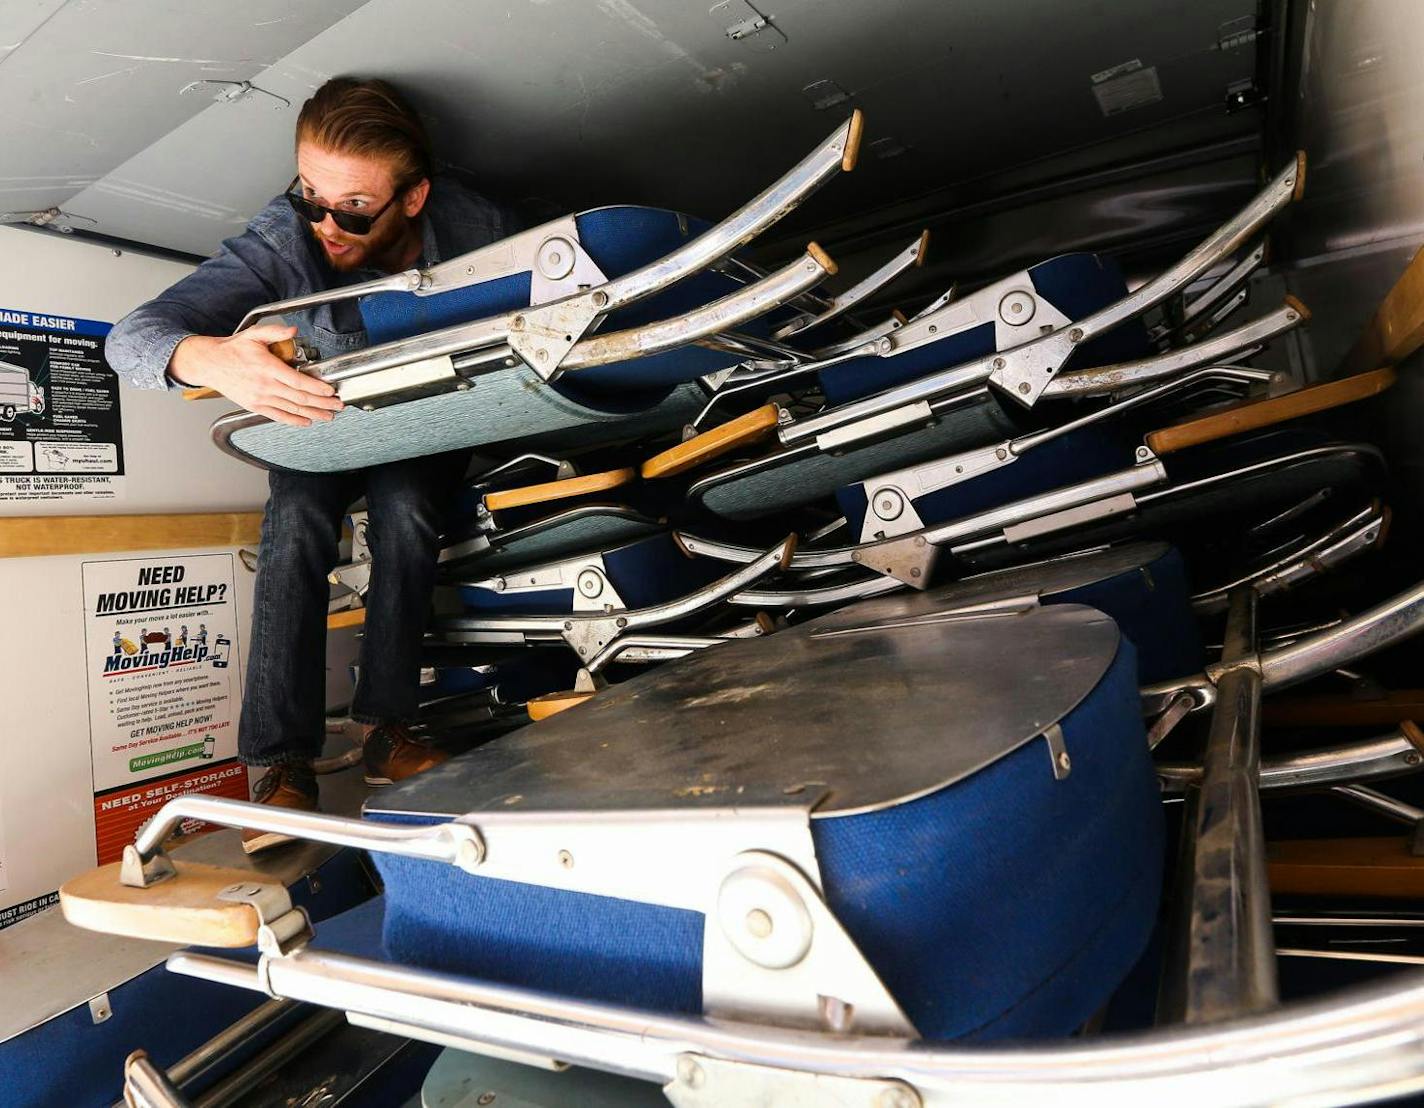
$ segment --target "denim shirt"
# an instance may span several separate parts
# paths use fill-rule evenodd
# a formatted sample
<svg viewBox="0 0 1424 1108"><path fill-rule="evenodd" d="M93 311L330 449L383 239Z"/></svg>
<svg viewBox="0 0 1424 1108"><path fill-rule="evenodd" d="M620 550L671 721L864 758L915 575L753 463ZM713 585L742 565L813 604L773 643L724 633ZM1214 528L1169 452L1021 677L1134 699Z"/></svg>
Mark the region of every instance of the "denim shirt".
<svg viewBox="0 0 1424 1108"><path fill-rule="evenodd" d="M148 388L183 387L166 373L175 347L189 335L228 336L252 307L360 282L383 275L371 269L339 274L328 265L305 220L279 195L252 219L242 234L224 241L218 253L153 300L132 311L109 332L105 350L111 368L135 386ZM422 254L416 265L423 267L485 246L518 230L514 216L450 178L435 177L421 216ZM364 346L365 334L356 300L285 313L283 318L326 358Z"/></svg>

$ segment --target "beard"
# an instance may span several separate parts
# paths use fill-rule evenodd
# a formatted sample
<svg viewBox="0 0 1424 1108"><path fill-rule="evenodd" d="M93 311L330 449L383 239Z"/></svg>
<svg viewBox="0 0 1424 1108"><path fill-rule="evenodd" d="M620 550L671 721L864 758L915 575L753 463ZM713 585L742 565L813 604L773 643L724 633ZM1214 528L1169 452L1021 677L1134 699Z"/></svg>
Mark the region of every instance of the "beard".
<svg viewBox="0 0 1424 1108"><path fill-rule="evenodd" d="M347 273L361 269L374 269L388 274L403 269L403 257L413 239L419 241L416 221L394 206L378 220L369 234L362 236L350 235L339 230L329 236L316 224L307 224L327 264L337 273ZM333 244L341 249L334 253L329 247Z"/></svg>

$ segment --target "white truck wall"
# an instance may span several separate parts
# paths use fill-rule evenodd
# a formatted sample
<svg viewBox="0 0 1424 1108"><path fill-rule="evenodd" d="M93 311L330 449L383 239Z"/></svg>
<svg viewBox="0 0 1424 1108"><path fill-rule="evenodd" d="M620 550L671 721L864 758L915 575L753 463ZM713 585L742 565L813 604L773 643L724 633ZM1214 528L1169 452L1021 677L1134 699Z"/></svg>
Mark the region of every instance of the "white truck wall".
<svg viewBox="0 0 1424 1108"><path fill-rule="evenodd" d="M95 864L95 846L81 567L85 560L126 557L115 554L0 559L0 812L0 857L6 875L0 893L0 910L47 894L70 876ZM264 473L224 456L209 444L207 431L222 402L186 403L175 394L124 387L121 400L126 475L118 499L81 502L0 503L0 530L13 516L259 511L267 496ZM0 227L0 307L112 322L186 273L189 266L46 234ZM236 579L242 673L251 608L252 575L238 567Z"/></svg>

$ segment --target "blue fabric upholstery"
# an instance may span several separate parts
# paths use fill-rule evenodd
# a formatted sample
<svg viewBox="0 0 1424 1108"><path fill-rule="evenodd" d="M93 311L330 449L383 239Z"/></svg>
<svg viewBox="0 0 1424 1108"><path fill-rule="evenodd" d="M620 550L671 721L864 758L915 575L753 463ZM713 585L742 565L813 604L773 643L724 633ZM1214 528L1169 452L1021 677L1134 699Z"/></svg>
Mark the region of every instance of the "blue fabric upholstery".
<svg viewBox="0 0 1424 1108"><path fill-rule="evenodd" d="M1112 432L1100 427L1086 427L1025 452L1014 462L971 479L914 498L912 502L921 519L928 525L962 518L1076 482L1083 481L1132 464L1133 450ZM854 534L860 535L867 509L865 486L859 483L837 490L836 499Z"/></svg>
<svg viewBox="0 0 1424 1108"><path fill-rule="evenodd" d="M628 608L648 607L675 599L716 578L726 568L706 558L690 558L681 551L668 533L662 532L641 540L601 552L607 579ZM498 592L491 589L465 586L459 590L464 604L470 611L492 613L551 614L571 612L573 606L574 582L570 580L565 587L529 592ZM537 572L538 566L531 564L524 569Z"/></svg>
<svg viewBox="0 0 1424 1108"><path fill-rule="evenodd" d="M819 371L821 385L828 404L839 404L996 352L995 328L992 319L918 348L889 358L858 358ZM1036 291L1066 317L1076 321L1126 296L1128 289L1115 259L1086 253L1074 253L1053 258L1032 267L1026 272ZM1074 354L1072 366L1078 368L1140 358L1147 353L1148 343L1145 329L1140 320L1133 320L1084 345Z"/></svg>
<svg viewBox="0 0 1424 1108"><path fill-rule="evenodd" d="M362 299L361 309L369 344L378 344L530 306L531 276L526 272L431 296L392 292L374 294ZM709 224L667 210L622 206L594 209L576 216L580 244L609 279L627 274L674 251L706 230ZM553 386L575 401L588 402L607 394L648 393L664 394L672 386L735 364L737 357L696 346L659 355L595 367L568 376ZM600 328L605 333L682 315L740 287L733 279L708 271L693 276L663 292L611 315Z"/></svg>
<svg viewBox="0 0 1424 1108"><path fill-rule="evenodd" d="M1074 771L1056 782L1043 741L1035 739L987 768L934 794L880 812L812 821L812 830L829 903L922 1033L932 1039L1047 1036L1068 1034L1103 1003L1137 958L1151 930L1161 890L1162 808L1142 731L1134 649L1127 640L1097 688L1061 722ZM701 1011L702 917L697 913L466 875L450 866L378 855L387 890L386 945L393 960L597 1000L689 1013Z"/></svg>
<svg viewBox="0 0 1424 1108"><path fill-rule="evenodd" d="M1111 616L1137 649L1140 682L1146 685L1200 671L1205 661L1199 626L1192 609L1185 563L1177 548L1172 547L1142 571L1131 571L1044 598L1045 602L1084 604Z"/></svg>
<svg viewBox="0 0 1424 1108"><path fill-rule="evenodd" d="M136 1048L146 1049L155 1064L166 1068L266 1000L262 994L172 974L161 963L108 991L113 1015L105 1023L94 1024L86 1004L78 1006L0 1044L0 1101L8 1108L107 1108L120 1098L123 1060ZM315 921L323 921L350 910L370 895L370 886L355 850L336 855L317 869L318 892L305 880L292 887L292 902L307 909ZM329 938L353 946L344 925L332 921ZM224 951L218 953L255 960L255 950L243 953ZM379 915L365 921L379 926Z"/></svg>
<svg viewBox="0 0 1424 1108"><path fill-rule="evenodd" d="M572 687L578 667L576 656L567 650L511 647L511 656L486 669L479 669L469 666L435 666L436 681L421 688L422 700L479 692L493 688L498 688L501 704L521 704L535 696Z"/></svg>

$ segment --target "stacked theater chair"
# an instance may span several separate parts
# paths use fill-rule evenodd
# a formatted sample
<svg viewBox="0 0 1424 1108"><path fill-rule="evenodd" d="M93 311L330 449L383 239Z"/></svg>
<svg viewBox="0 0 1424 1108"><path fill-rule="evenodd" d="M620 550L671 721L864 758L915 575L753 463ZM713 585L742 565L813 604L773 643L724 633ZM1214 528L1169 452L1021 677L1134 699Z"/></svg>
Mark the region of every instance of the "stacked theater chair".
<svg viewBox="0 0 1424 1108"><path fill-rule="evenodd" d="M833 262L815 245L776 271L740 259L741 247L856 158L858 115L747 206L713 226L665 211L616 207L578 214L438 267L327 295L360 296L371 347L311 365L350 405L333 422L295 430L239 413L214 425L219 446L256 464L322 471L465 447L478 457L447 537L427 651L426 734L469 747L443 765L370 797L360 821L188 796L170 803L116 864L73 881L61 898L80 926L214 946L257 945L257 963L194 950L170 957L173 973L338 1009L352 1022L451 1047L430 1079L536 1103L960 1105L966 1103L1343 1102L1424 1084L1424 987L1395 981L1339 999L1279 1006L1261 797L1334 789L1378 811L1409 807L1360 782L1418 768L1424 736L1410 729L1260 757L1261 697L1310 682L1314 691L1421 628L1424 585L1383 600L1329 572L1381 547L1388 525L1382 455L1337 428L1394 380L1389 368L1307 386L1250 364L1254 355L1310 317L1293 297L1245 322L1246 282L1264 259L1263 229L1302 189L1302 158L1179 263L1132 290L1109 258L1071 254L874 323L856 308L925 256L923 235L853 287L835 291ZM248 879L239 894L163 849L182 819L264 828L371 852L385 892L337 925L314 927L278 884ZM130 1060L127 1081L157 1103L180 1103L157 1056ZM1277 604L1332 585L1322 618L1303 626ZM359 614L365 559L357 545L340 608ZM1329 916L1344 931L1368 913Z"/></svg>

